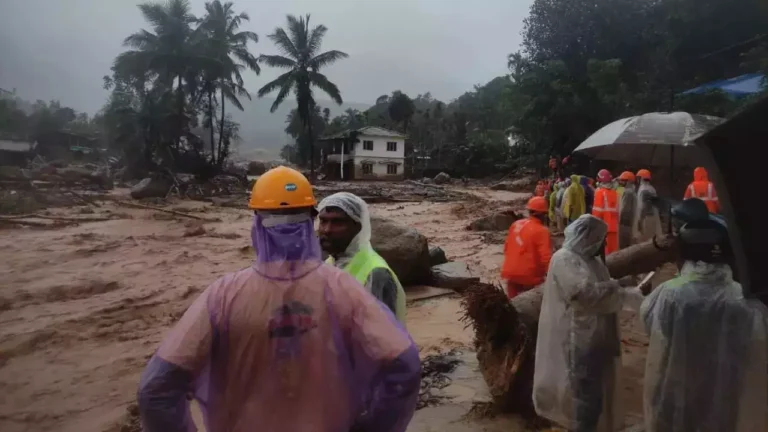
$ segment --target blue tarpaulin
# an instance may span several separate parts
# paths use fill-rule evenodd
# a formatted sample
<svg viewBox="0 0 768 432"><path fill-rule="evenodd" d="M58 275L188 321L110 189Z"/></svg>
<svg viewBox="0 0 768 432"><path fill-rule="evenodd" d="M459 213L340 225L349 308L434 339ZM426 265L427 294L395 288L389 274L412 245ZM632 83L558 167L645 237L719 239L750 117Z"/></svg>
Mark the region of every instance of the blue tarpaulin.
<svg viewBox="0 0 768 432"><path fill-rule="evenodd" d="M768 89L764 74L758 73L751 73L728 79L711 82L686 91L681 93L681 95L694 94L700 94L715 90L719 90L731 96L738 97L751 95L762 91Z"/></svg>

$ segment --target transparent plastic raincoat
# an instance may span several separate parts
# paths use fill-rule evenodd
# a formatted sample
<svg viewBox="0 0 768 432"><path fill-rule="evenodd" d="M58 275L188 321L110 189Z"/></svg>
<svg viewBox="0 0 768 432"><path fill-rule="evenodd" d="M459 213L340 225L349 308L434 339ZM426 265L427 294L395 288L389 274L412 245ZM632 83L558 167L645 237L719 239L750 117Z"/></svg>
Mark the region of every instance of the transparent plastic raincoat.
<svg viewBox="0 0 768 432"><path fill-rule="evenodd" d="M591 215L583 215L566 228L564 246L553 255L546 281L543 286L543 301L540 313L533 388L533 402L538 414L573 431L614 431L624 423L618 400L620 356L620 343L617 313L623 306L626 294L617 281L611 279L606 266L596 254L601 250L607 231L606 223Z"/></svg>
<svg viewBox="0 0 768 432"><path fill-rule="evenodd" d="M741 286L733 280L729 265L687 261L683 266L679 276L660 285L643 301L640 314L650 337L645 375L644 401L646 432L740 432L767 431L766 412L768 405L768 336L766 332L766 318L768 314L764 305L756 300L745 300Z"/></svg>
<svg viewBox="0 0 768 432"><path fill-rule="evenodd" d="M404 431L413 414L419 390L420 370L418 351L407 333L388 310L371 296L349 275L321 261L321 252L310 215L256 215L252 234L258 256L252 267L222 277L205 290L166 337L144 371L137 394L143 429L148 432L194 431L187 395L194 396L202 409L207 431L299 431L344 432L357 429L368 431Z"/></svg>
<svg viewBox="0 0 768 432"><path fill-rule="evenodd" d="M637 191L637 198L636 219L638 227L638 241L642 243L651 239L655 236L663 235L661 221L658 208L652 204L651 199L657 196L657 192L650 182L642 181Z"/></svg>
<svg viewBox="0 0 768 432"><path fill-rule="evenodd" d="M619 212L619 248L622 249L631 246L634 238L638 236L637 221L638 214L637 209L637 197L634 184L627 184L625 187L620 199Z"/></svg>

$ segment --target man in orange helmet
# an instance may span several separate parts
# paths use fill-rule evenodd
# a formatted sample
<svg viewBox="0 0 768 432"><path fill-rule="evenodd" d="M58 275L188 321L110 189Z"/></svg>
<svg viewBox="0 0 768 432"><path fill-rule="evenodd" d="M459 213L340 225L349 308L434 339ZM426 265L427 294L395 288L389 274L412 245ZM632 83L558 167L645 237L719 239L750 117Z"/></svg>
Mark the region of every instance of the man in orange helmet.
<svg viewBox="0 0 768 432"><path fill-rule="evenodd" d="M323 262L320 244L314 230L314 207L316 203L310 183L300 172L281 166L264 173L254 185L249 206L255 212L251 233L257 257L249 267L218 279L196 299L161 344L142 374L138 394L139 411L144 432L188 431L197 429L191 419L187 394L192 392L204 410L205 430L240 432L255 430L336 432L356 430L404 432L415 410L420 386L420 367L417 347L391 312L366 291L352 275Z"/></svg>
<svg viewBox="0 0 768 432"><path fill-rule="evenodd" d="M550 234L548 228L548 205L544 197L534 196L528 202L526 208L529 213L529 217L515 222L510 226L504 249L504 261L501 273L502 279L506 280L507 295L511 299L521 293L529 290L544 282L552 254Z"/></svg>
<svg viewBox="0 0 768 432"><path fill-rule="evenodd" d="M710 213L714 213L715 214L720 212L720 206L718 197L713 183L708 178L708 173L704 167L696 167L693 173L694 181L690 183L685 192L684 199L697 198L704 201Z"/></svg>
<svg viewBox="0 0 768 432"><path fill-rule="evenodd" d="M598 173L598 188L595 193L592 215L605 222L607 226L607 231L605 249L605 256L618 250L619 201L617 192L612 187L612 175L607 169L601 169Z"/></svg>

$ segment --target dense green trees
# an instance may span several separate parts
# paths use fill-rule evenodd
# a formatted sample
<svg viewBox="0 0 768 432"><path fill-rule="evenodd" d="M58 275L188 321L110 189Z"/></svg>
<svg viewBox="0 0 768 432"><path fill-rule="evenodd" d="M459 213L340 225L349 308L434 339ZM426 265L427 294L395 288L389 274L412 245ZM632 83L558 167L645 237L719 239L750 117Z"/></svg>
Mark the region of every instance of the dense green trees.
<svg viewBox="0 0 768 432"><path fill-rule="evenodd" d="M717 92L700 95L680 96L682 91L706 82L753 72L768 72L768 3L761 0L535 0L524 23L522 50L508 55L509 74L479 86L446 104L432 100L428 94L411 98L399 91L380 96L371 108L360 117L368 124L397 129L408 134L406 150L411 160L409 165L418 173L431 167L445 169L456 175L479 176L497 172L502 173L521 166L544 167L550 155L565 156L594 131L615 119L651 111L679 110L725 116L749 102L751 97L736 99ZM329 127L348 124L342 115L330 121Z"/></svg>
<svg viewBox="0 0 768 432"><path fill-rule="evenodd" d="M111 76L105 77L105 87L113 91L102 112L105 132L115 147L123 151L131 164L139 170L148 169L157 164L170 168L199 170L206 165L220 169L227 158L231 143L237 136L238 126L226 113L227 102L242 111L241 97L251 98L244 86L243 71L261 72L256 56L249 51L249 43L256 43L259 37L253 32L240 30L241 25L249 20L248 14L235 12L233 3L216 0L205 3L206 14L201 18L192 15L188 0L169 0L165 3L146 3L138 6L149 26L125 38L125 45L130 49L115 58Z"/></svg>
<svg viewBox="0 0 768 432"><path fill-rule="evenodd" d="M46 133L64 131L95 138L99 135L102 118L98 116L90 117L85 113L79 113L69 107L64 107L57 101L46 102L39 100L32 104L26 102L13 95L0 98L0 139L26 140L33 141L39 136Z"/></svg>
<svg viewBox="0 0 768 432"><path fill-rule="evenodd" d="M288 117L285 131L296 140L282 154L294 163L311 166L318 158L313 149L316 137L370 125L399 130L409 136L406 145L407 164L416 174L441 169L459 176L478 176L505 172L523 166L543 166L550 155L564 156L595 130L614 119L651 111L680 110L726 116L748 103L751 98L736 99L717 92L682 97L679 93L702 83L752 72L768 73L768 2L758 0L534 0L524 24L522 49L507 56L508 74L493 79L446 103L434 99L429 93L408 95L398 89L378 97L365 112L351 109L335 117L314 98L317 88L337 104L342 101L340 90L321 70L348 55L336 50L321 52L321 43L328 29L322 25L310 26L309 16L288 16L285 26L268 35L279 51L276 55L254 55L249 48L259 40L255 33L241 29L250 17L237 11L234 3L215 0L206 3L204 17L194 17L187 0L169 0L163 3L147 3L139 6L148 26L125 39L128 50L117 57L104 86L112 91L107 104L93 120L53 103L21 109L13 99L0 99L0 132L26 136L36 130L62 128L92 131L99 128L105 142L124 152L131 162L144 170L158 164L172 168L204 164L219 169L226 160L239 127L228 114L232 107L242 109L242 98L250 98L242 75L248 71L258 74L262 65L283 69L284 73L258 90L259 97L275 93L273 111L293 93L298 106Z"/></svg>

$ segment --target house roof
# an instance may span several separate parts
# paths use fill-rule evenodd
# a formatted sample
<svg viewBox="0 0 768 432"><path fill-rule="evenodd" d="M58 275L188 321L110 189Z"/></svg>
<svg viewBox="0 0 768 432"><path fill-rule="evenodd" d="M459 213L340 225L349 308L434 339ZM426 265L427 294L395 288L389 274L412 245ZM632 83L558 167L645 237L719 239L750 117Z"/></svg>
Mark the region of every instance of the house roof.
<svg viewBox="0 0 768 432"><path fill-rule="evenodd" d="M0 140L0 150L6 151L17 152L28 152L34 149L37 143L33 143L25 141Z"/></svg>
<svg viewBox="0 0 768 432"><path fill-rule="evenodd" d="M398 132L375 126L368 126L358 129L348 129L333 135L323 137L322 140L331 140L349 138L353 132L359 135L379 137L383 137L400 138L405 139L407 136Z"/></svg>
<svg viewBox="0 0 768 432"><path fill-rule="evenodd" d="M357 130L358 134L362 135L371 136L385 137L402 138L406 138L405 135L398 132L379 127L373 126L369 126Z"/></svg>

